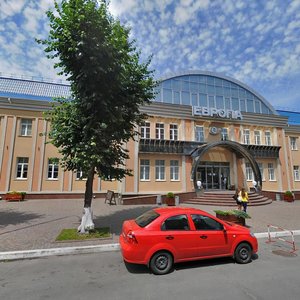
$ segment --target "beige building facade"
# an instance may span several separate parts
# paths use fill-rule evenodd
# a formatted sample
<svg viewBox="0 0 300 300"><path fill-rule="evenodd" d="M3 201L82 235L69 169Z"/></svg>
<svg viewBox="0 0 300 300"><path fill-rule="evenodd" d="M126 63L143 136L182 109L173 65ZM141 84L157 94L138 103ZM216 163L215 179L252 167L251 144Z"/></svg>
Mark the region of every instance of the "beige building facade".
<svg viewBox="0 0 300 300"><path fill-rule="evenodd" d="M124 178L121 183L115 180L107 181L94 178L94 193L103 193L110 189L126 195L164 194L168 192L181 193L194 191L196 181L200 181L204 190L225 190L244 186L250 189L255 181L263 191L279 193L289 190L296 192L300 191L300 123L290 124L288 116L284 116L259 94L241 82L219 74L207 72L184 72L162 79L156 90L156 99L149 105L140 109L148 114L148 118L140 129L140 136L126 145L130 152L130 159L125 163L133 172L133 176ZM14 78L0 78L0 193L4 194L8 191L23 191L32 195L73 195L82 194L85 189L85 180L79 172L64 172L59 164L59 155L57 150L47 139L47 132L50 125L43 117L43 112L51 108L51 98L59 96L69 96L69 86L62 84L41 82Z"/></svg>

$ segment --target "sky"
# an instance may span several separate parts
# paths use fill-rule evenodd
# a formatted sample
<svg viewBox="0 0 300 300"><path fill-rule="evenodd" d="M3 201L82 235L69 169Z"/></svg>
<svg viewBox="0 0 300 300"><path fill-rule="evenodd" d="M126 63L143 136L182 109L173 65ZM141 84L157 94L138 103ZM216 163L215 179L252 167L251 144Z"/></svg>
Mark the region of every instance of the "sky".
<svg viewBox="0 0 300 300"><path fill-rule="evenodd" d="M152 55L150 68L154 70L156 80L182 71L195 70L216 72L236 79L246 84L263 96L276 108L300 111L300 0L110 0L109 11L125 25L131 28L131 38L136 40L136 44L141 51L143 60ZM46 58L43 47L35 42L35 38L47 38L49 31L49 23L45 13L49 9L53 9L53 0L0 0L0 75L9 76L59 79L53 66L54 62Z"/></svg>

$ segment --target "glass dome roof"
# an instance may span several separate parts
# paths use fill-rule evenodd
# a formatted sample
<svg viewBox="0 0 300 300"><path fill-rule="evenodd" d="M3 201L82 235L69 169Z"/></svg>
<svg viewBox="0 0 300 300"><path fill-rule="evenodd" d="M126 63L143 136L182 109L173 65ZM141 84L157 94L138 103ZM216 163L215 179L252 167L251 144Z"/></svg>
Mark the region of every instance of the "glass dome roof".
<svg viewBox="0 0 300 300"><path fill-rule="evenodd" d="M156 89L157 94L154 101L166 103L206 107L220 109L237 110L244 112L263 114L278 114L270 103L255 91L246 85L234 79L217 73L197 71L189 71L176 74L162 79Z"/></svg>

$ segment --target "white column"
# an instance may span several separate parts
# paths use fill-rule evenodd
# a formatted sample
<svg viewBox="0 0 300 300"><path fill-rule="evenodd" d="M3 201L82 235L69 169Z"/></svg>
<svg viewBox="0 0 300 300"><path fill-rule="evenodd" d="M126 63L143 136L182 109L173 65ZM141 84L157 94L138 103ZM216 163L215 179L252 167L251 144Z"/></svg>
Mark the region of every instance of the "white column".
<svg viewBox="0 0 300 300"><path fill-rule="evenodd" d="M2 168L4 152L5 150L4 145L6 133L7 127L7 116L2 117L3 121L1 120L0 120L2 123L2 129L0 139L0 148L2 151L0 153L0 175L2 172Z"/></svg>
<svg viewBox="0 0 300 300"><path fill-rule="evenodd" d="M181 174L182 176L181 181L182 179L182 190L183 192L187 192L187 182L186 177L187 179L186 168L186 159L185 155L182 155L182 167L181 165L182 170Z"/></svg>
<svg viewBox="0 0 300 300"><path fill-rule="evenodd" d="M277 179L279 191L283 191L282 178L282 172L280 160L278 157L276 160L277 169L276 167L277 171L278 179Z"/></svg>
<svg viewBox="0 0 300 300"><path fill-rule="evenodd" d="M69 171L69 175L68 179L69 181L68 186L68 190L70 193L73 189L73 179L74 173L73 171Z"/></svg>
<svg viewBox="0 0 300 300"><path fill-rule="evenodd" d="M12 132L9 149L8 167L7 169L6 186L5 190L8 191L10 190L11 181L11 177L12 171L13 165L12 167L13 159L14 147L15 143L17 119L15 116L13 119L13 125Z"/></svg>
<svg viewBox="0 0 300 300"><path fill-rule="evenodd" d="M237 170L237 162L236 155L233 151L232 155L233 159L233 165L232 169L233 177L233 182L236 188L238 187L238 183Z"/></svg>
<svg viewBox="0 0 300 300"><path fill-rule="evenodd" d="M39 170L39 174L38 179L39 177L38 187L38 191L41 191L42 187L42 181L44 177L44 172L43 172L45 156L45 147L47 131L47 122L48 121L44 120L43 132L44 132L43 138L40 151L40 161Z"/></svg>
<svg viewBox="0 0 300 300"><path fill-rule="evenodd" d="M287 190L291 190L291 183L290 174L291 170L289 168L288 152L289 150L289 157L292 158L292 155L290 145L288 148L285 142L285 134L284 129L282 133L283 135L283 142L282 149L283 147L284 158L286 165L286 175L288 186ZM290 166L292 167L292 159L290 162ZM290 141L289 140L289 135L287 139L289 144ZM277 135L276 133L276 137L277 138ZM278 145L278 143L275 144ZM278 140L276 139L276 141Z"/></svg>
<svg viewBox="0 0 300 300"><path fill-rule="evenodd" d="M34 136L32 136L33 140L32 150L32 154L29 163L30 161L29 167L30 165L29 174L31 174L31 177L29 181L28 191L32 191L33 177L33 172L35 164L36 151L36 147L38 135L38 118L35 118L35 126L32 131L33 133L34 131Z"/></svg>

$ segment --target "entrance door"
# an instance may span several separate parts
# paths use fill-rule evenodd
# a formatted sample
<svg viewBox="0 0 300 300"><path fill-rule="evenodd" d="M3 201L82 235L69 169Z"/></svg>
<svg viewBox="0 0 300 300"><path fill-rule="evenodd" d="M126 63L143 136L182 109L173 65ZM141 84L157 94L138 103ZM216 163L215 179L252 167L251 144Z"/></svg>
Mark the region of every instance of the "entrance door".
<svg viewBox="0 0 300 300"><path fill-rule="evenodd" d="M197 180L200 180L204 189L218 189L223 190L228 189L230 178L230 170L229 163L221 163L215 162L217 163L210 163L204 164L198 167L197 174Z"/></svg>
<svg viewBox="0 0 300 300"><path fill-rule="evenodd" d="M208 189L220 189L220 171L219 167L216 167L212 166L207 168L207 185Z"/></svg>
<svg viewBox="0 0 300 300"><path fill-rule="evenodd" d="M221 175L220 179L221 187L219 188L224 189L228 189L229 183L230 170L229 167L220 167L220 177Z"/></svg>

